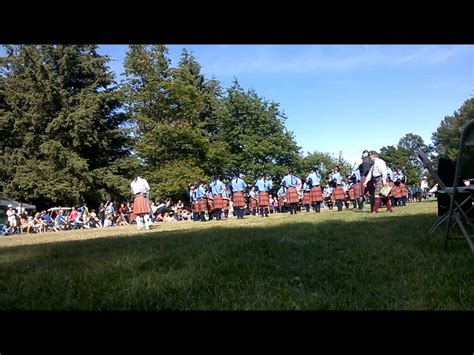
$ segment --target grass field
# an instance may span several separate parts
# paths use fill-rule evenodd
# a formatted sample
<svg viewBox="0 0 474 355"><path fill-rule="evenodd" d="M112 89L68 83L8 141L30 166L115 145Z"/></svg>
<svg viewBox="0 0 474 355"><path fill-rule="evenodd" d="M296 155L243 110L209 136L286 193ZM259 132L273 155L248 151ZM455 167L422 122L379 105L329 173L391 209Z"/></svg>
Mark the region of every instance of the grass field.
<svg viewBox="0 0 474 355"><path fill-rule="evenodd" d="M474 310L474 259L464 241L452 241L444 251L441 233L429 239L426 234L436 215L436 202L421 202L398 208L391 214L383 212L378 214L326 211L318 215L311 213L272 215L265 219L249 216L242 221L181 222L161 224L149 231L136 232L135 226L0 238L0 309L5 310L441 310Z"/></svg>

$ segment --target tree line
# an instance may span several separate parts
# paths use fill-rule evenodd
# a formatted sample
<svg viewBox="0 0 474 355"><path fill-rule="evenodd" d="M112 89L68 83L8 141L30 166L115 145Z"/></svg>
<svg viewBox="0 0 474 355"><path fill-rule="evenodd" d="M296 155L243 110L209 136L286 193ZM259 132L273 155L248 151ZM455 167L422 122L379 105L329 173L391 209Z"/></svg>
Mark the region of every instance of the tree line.
<svg viewBox="0 0 474 355"><path fill-rule="evenodd" d="M176 67L171 66L167 47L163 45L129 45L124 62L124 79L118 83L109 67L110 57L98 54L96 45L4 45L6 53L0 60L0 195L42 206L57 204L76 205L84 202L95 204L103 200L125 201L129 199L129 181L137 171L147 178L152 188L152 198L185 198L189 182L201 179L209 180L214 175L226 176L238 168L250 182L264 171L271 177L280 178L290 166L302 177L312 165L327 169L337 163L347 175L351 168L341 155L336 158L330 154L316 151L303 155L292 134L285 126L286 117L277 103L259 96L255 90L242 88L236 78L229 88L223 88L217 79L203 76L201 66L190 52L184 49ZM420 136L409 133L394 147L384 147L380 153L386 160L407 168L410 183L419 181L419 165L412 155L414 144L430 151L453 156L457 150L450 137L473 112L471 98L452 118L447 116L433 136L434 146L426 146Z"/></svg>

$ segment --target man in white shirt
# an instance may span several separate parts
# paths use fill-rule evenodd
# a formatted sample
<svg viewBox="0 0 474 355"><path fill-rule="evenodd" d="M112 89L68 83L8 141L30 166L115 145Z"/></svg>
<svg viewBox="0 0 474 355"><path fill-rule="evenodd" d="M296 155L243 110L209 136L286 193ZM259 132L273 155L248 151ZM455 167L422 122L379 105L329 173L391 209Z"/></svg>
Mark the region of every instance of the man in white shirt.
<svg viewBox="0 0 474 355"><path fill-rule="evenodd" d="M421 181L420 186L421 193L426 200L429 191L429 187L428 183L427 178L425 175Z"/></svg>
<svg viewBox="0 0 474 355"><path fill-rule="evenodd" d="M378 213L381 203L380 191L382 187L388 184L387 177L387 167L385 162L379 157L378 153L374 151L369 151L369 157L373 164L369 171L366 179L364 182L364 187L367 186L367 183L372 180L374 184L375 188L374 193L374 204L373 213ZM390 200L386 195L382 199L386 206L388 212L393 212L391 205Z"/></svg>
<svg viewBox="0 0 474 355"><path fill-rule="evenodd" d="M148 183L146 179L142 179L140 175L136 175L135 179L131 183L131 191L134 198L133 212L136 216L137 226L138 230L143 228L150 229L151 222L149 216L151 211L150 207L149 196L150 188Z"/></svg>
<svg viewBox="0 0 474 355"><path fill-rule="evenodd" d="M12 205L10 203L8 206L8 209L6 213L9 224L14 228L12 229L16 229L17 225L16 215L15 210L14 210Z"/></svg>

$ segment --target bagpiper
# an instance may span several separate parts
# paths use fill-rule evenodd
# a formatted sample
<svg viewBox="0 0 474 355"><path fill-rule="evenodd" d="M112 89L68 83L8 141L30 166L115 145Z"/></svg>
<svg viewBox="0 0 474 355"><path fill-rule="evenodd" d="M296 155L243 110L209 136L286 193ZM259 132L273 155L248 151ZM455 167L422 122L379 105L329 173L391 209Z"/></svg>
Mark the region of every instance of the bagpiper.
<svg viewBox="0 0 474 355"><path fill-rule="evenodd" d="M269 217L269 203L270 205L268 191L272 188L272 184L271 180L267 180L266 178L266 174L264 172L257 181L255 185L257 187L258 191L258 204L260 211L260 215L262 218L265 214L265 217Z"/></svg>
<svg viewBox="0 0 474 355"><path fill-rule="evenodd" d="M244 208L246 207L245 198L245 189L247 185L244 180L240 179L240 173L236 171L235 177L231 180L232 196L233 205L237 219L243 219L244 215Z"/></svg>
<svg viewBox="0 0 474 355"><path fill-rule="evenodd" d="M287 201L289 205L291 214L296 214L297 212L297 205L299 202L298 193L296 188L297 184L297 179L293 174L293 170L289 168L288 174L282 179L281 184L282 185L286 188L286 195Z"/></svg>
<svg viewBox="0 0 474 355"><path fill-rule="evenodd" d="M210 190L213 200L213 207L210 213L210 218L211 220L213 215L217 220L221 220L222 212L224 205L223 197L224 189L224 184L218 177L214 176L211 184L210 185Z"/></svg>
<svg viewBox="0 0 474 355"><path fill-rule="evenodd" d="M306 179L307 182L310 188L310 195L312 204L314 209L316 213L320 213L321 206L321 202L323 202L323 198L321 186L321 177L319 173L315 168L310 168L310 173Z"/></svg>

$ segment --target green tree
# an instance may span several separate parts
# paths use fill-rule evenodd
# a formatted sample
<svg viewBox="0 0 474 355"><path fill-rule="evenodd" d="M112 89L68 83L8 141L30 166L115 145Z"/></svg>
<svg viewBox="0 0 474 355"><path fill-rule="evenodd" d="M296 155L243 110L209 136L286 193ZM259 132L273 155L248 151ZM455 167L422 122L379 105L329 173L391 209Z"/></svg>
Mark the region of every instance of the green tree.
<svg viewBox="0 0 474 355"><path fill-rule="evenodd" d="M434 149L433 146L425 144L421 136L411 133L409 133L402 137L399 141L397 148L404 151L405 155L409 156L411 164L415 168L418 179L421 179L422 176L426 174L426 170L423 166L422 162L418 158L417 150L420 149L426 153L429 157L432 154Z"/></svg>
<svg viewBox="0 0 474 355"><path fill-rule="evenodd" d="M325 184L326 182L326 176L330 173L333 166L337 165L337 160L329 153L324 153L316 151L312 153L308 152L306 156L301 159L300 167L298 171L299 175L305 177L308 175L310 168L317 168L322 178L322 183Z"/></svg>
<svg viewBox="0 0 474 355"><path fill-rule="evenodd" d="M7 55L0 62L0 139L0 175L2 183L0 190L4 196L33 202L41 206L50 203L76 204L84 201L97 202L107 194L118 197L126 187L126 179L112 170L111 165L128 156L126 135L121 127L127 118L120 110L121 104L108 64L109 58L98 54L95 46L31 45L15 46L5 46ZM104 172L111 180L97 180Z"/></svg>
<svg viewBox="0 0 474 355"><path fill-rule="evenodd" d="M456 161L458 156L461 134L463 129L468 122L474 119L474 98L470 98L464 102L462 106L450 116L445 116L437 130L433 133L432 138L434 144L435 150L439 157L447 158ZM462 174L470 177L474 176L474 152L470 149L466 149L465 161L463 165L464 167Z"/></svg>
<svg viewBox="0 0 474 355"><path fill-rule="evenodd" d="M185 196L188 184L198 179L208 179L211 174L221 172L213 170L225 168L228 155L225 142L216 138L219 127L218 112L220 105L218 97L221 90L216 80L206 80L201 73L201 67L190 53L184 50L177 68L171 68L167 48L161 45L153 46L136 46L131 46L124 61L126 79L123 86L123 91L129 113L133 121L134 150L142 162L142 167L152 189L152 195L158 198L171 197L176 199Z"/></svg>
<svg viewBox="0 0 474 355"><path fill-rule="evenodd" d="M404 169L407 179L406 184L410 185L414 184L419 185L419 177L417 171L415 167L412 163L409 152L407 150L393 146L388 146L386 147L382 147L380 151L380 157L393 169Z"/></svg>
<svg viewBox="0 0 474 355"><path fill-rule="evenodd" d="M227 94L223 100L225 108L220 118L220 128L219 135L222 141L228 144L230 155L230 169L239 169L247 176L247 180L255 180L262 171L277 179L287 172L288 167L296 168L300 164L301 156L293 135L284 125L287 116L281 112L277 103L265 100L258 96L254 90L245 91L239 84L235 79L233 85L227 89Z"/></svg>

